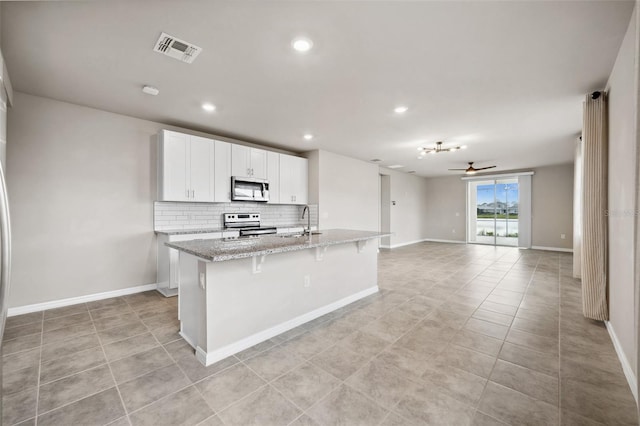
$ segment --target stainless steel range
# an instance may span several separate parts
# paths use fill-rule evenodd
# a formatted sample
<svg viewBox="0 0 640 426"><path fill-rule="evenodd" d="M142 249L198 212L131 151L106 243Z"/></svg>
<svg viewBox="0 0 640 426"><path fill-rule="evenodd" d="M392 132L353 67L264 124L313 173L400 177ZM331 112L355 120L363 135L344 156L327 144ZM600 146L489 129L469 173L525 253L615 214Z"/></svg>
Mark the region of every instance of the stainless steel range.
<svg viewBox="0 0 640 426"><path fill-rule="evenodd" d="M267 226L269 227L261 226L261 222L260 213L224 213L224 225L225 229L238 229L241 237L244 236L255 236L267 234L276 234L277 230L276 227Z"/></svg>

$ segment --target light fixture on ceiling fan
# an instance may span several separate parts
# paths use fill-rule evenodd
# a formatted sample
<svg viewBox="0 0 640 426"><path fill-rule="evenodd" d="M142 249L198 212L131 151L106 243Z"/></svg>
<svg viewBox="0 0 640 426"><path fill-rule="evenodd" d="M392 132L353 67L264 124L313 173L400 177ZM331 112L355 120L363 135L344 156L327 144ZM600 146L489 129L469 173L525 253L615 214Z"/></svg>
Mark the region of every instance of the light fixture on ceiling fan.
<svg viewBox="0 0 640 426"><path fill-rule="evenodd" d="M443 143L442 141L437 141L435 147L431 148L419 147L418 149L420 152L420 159L427 154L435 154L443 152L453 152L462 149L466 149L466 146L457 146L446 148L442 147Z"/></svg>
<svg viewBox="0 0 640 426"><path fill-rule="evenodd" d="M473 165L474 162L468 162L469 166L468 168L464 169L447 169L450 171L463 171L467 174L474 174L479 171L494 168L497 166L491 166L479 168L474 168Z"/></svg>

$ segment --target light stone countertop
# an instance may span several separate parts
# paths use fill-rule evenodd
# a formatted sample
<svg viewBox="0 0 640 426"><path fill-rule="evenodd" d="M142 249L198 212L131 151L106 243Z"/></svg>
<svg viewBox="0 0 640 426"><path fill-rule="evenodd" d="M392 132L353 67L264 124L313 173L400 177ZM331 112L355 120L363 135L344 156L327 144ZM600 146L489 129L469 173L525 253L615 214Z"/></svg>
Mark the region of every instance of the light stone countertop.
<svg viewBox="0 0 640 426"><path fill-rule="evenodd" d="M193 240L189 241L165 243L167 246L209 261L216 262L287 252L374 239L391 235L387 233L340 229L332 229L330 230L321 230L319 234L314 234L310 236L287 236L295 234L264 235L257 237L249 237Z"/></svg>
<svg viewBox="0 0 640 426"><path fill-rule="evenodd" d="M237 231L237 229L229 228L198 228L194 229L185 229L165 230L161 230L155 231L156 234L175 235L197 234L202 233L211 233L229 231ZM306 223L302 224L298 223L299 224L271 225L263 225L263 227L287 228L291 228L306 227Z"/></svg>

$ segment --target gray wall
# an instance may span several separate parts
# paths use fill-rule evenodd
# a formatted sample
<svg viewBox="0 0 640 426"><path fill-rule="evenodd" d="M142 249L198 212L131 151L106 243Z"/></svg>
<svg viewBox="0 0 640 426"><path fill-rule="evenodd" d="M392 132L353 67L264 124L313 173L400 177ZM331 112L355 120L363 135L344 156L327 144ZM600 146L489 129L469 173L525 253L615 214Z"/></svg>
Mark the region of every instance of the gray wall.
<svg viewBox="0 0 640 426"><path fill-rule="evenodd" d="M390 239L390 246L393 247L421 241L427 238L427 228L429 221L427 209L430 201L428 196L426 179L416 176L381 167L379 173L390 176L390 198L391 202L390 213L390 229L393 234Z"/></svg>
<svg viewBox="0 0 640 426"><path fill-rule="evenodd" d="M636 172L638 167L636 154L637 144L637 131L636 127L638 94L636 93L638 78L636 67L638 62L636 16L636 9L622 44L607 87L609 98L609 155L608 196L609 292L610 324L618 339L628 363L635 373L637 358L634 300L634 274L636 266L634 262L634 236L635 232L634 213L636 206Z"/></svg>
<svg viewBox="0 0 640 426"><path fill-rule="evenodd" d="M7 161L9 165L7 179L11 211L13 238L12 286L8 304L12 307L126 288L156 282L156 243L153 227L152 207L156 192L155 150L150 137L161 128L159 124L16 92L14 106L9 111Z"/></svg>
<svg viewBox="0 0 640 426"><path fill-rule="evenodd" d="M427 182L426 189L428 196L428 202L426 208L426 212L427 238L437 240L466 241L466 182L461 180L459 175L454 176L431 178L426 179Z"/></svg>
<svg viewBox="0 0 640 426"><path fill-rule="evenodd" d="M156 239L153 230L153 202L156 198L156 150L153 136L161 129L172 129L202 136L212 137L206 134L17 92L8 116L7 178L11 209L13 238L12 286L8 306L14 307L122 289L156 282ZM221 140L252 145L241 141L214 136Z"/></svg>
<svg viewBox="0 0 640 426"><path fill-rule="evenodd" d="M536 168L532 177L532 246L568 249L573 250L573 164L560 165ZM561 234L565 234L565 239L561 239Z"/></svg>
<svg viewBox="0 0 640 426"><path fill-rule="evenodd" d="M319 225L320 229L343 228L374 231L379 229L378 211L379 207L379 181L378 166L362 161L325 151L319 150L304 154L309 160L309 202L319 206Z"/></svg>

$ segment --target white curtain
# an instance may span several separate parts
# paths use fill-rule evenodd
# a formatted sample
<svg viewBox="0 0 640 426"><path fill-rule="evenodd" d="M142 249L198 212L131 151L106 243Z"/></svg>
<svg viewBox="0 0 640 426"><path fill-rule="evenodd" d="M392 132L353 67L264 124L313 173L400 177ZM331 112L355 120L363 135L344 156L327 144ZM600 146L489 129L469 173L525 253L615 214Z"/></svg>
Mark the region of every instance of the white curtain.
<svg viewBox="0 0 640 426"><path fill-rule="evenodd" d="M608 141L606 93L602 93L595 99L588 94L584 107L583 138L582 152L583 156L582 181L583 185L582 210L582 249L581 254L582 276L583 313L585 317L602 321L608 320L607 279L607 219L606 215L607 203L607 147Z"/></svg>
<svg viewBox="0 0 640 426"><path fill-rule="evenodd" d="M573 215L573 274L574 278L581 278L582 274L581 254L582 250L582 198L583 185L582 178L583 161L582 150L582 139L581 137L576 140L575 146L574 177L574 192Z"/></svg>

